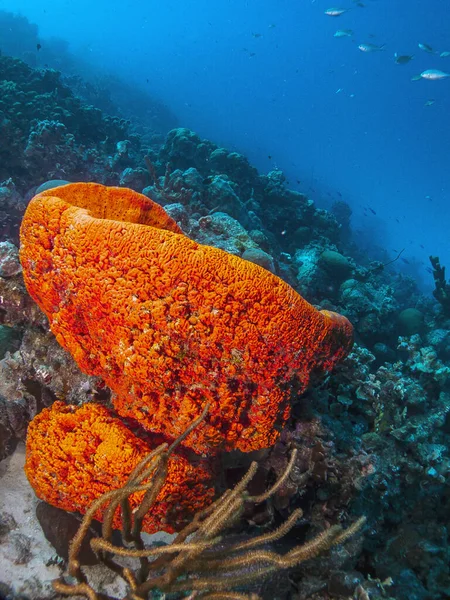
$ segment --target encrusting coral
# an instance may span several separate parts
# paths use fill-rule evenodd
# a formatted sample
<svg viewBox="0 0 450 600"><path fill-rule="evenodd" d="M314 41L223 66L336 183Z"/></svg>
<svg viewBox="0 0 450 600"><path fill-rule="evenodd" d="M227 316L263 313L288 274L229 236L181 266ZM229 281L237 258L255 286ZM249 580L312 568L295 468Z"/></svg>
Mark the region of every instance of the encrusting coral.
<svg viewBox="0 0 450 600"><path fill-rule="evenodd" d="M58 401L49 408L45 408L34 418L29 427L26 444L26 474L37 495L48 503L68 511L77 511L84 514L89 506L103 494L111 490L125 485L129 476L137 466L153 450L146 443L137 437L105 407L91 403L78 407ZM152 533L163 530L172 533L186 525L195 513L209 505L213 499L215 491L211 483L212 475L207 460L197 461L195 465L179 453L172 453L167 463L166 479L155 500L151 512L146 514L142 530ZM140 505L144 492L132 494L130 501L131 510ZM112 525L118 530L122 525L120 513L115 513ZM104 520L100 509L95 515L98 520Z"/></svg>
<svg viewBox="0 0 450 600"><path fill-rule="evenodd" d="M79 183L48 190L32 198L21 225L21 258L27 290L46 314L59 343L70 352L85 373L101 376L115 393L114 408L123 417L132 417L148 430L178 437L209 402L211 408L204 423L184 441L197 452L236 449L246 452L272 446L289 414L291 388L302 392L308 384L311 371L329 371L352 347L352 327L344 316L315 309L281 279L257 265L213 247L201 245L188 238L158 204L127 188L108 188L94 183Z"/></svg>

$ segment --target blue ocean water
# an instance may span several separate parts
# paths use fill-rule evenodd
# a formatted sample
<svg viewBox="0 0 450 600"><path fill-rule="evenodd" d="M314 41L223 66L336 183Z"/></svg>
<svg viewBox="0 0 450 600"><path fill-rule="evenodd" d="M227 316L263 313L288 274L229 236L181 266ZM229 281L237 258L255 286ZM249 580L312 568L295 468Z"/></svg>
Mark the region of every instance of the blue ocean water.
<svg viewBox="0 0 450 600"><path fill-rule="evenodd" d="M368 248L377 243L393 257L404 247L402 268L422 276L423 282L431 286L431 275L426 272L429 254L439 254L444 265L450 263L450 247L448 243L450 180L448 161L450 146L449 106L450 79L410 81L412 77L429 68L450 72L450 57L439 56L450 49L448 24L449 0L432 1L343 0L341 8L350 9L338 17L325 15L329 0L279 0L275 2L260 0L198 0L188 3L172 0L163 2L137 1L1 0L0 8L20 13L38 25L42 38L56 36L69 41L71 51L105 71L113 71L138 87L148 88L177 114L181 124L222 145L244 152L262 172L279 167L286 175L292 187L310 195L321 206L326 207L341 197L353 206L353 225ZM365 53L357 49L360 43L383 45L383 51ZM394 53L414 56L408 64L395 64ZM352 29L352 36L338 38L333 35L339 29ZM419 42L432 46L434 54L419 49Z"/></svg>

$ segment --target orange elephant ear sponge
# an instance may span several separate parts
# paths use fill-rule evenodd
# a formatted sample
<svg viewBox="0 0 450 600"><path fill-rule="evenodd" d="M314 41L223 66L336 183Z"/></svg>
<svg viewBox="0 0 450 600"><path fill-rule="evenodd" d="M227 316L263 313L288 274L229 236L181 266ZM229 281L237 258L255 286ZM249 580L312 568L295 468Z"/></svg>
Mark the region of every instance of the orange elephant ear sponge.
<svg viewBox="0 0 450 600"><path fill-rule="evenodd" d="M123 487L132 471L153 449L137 437L104 407L97 404L86 404L81 407L71 406L57 400L50 408L43 409L30 423L27 436L25 472L38 497L55 506L68 511L77 511L84 514L91 504L105 492ZM194 466L182 455L172 454L169 460L167 478L151 510L145 517L143 529L149 533L164 531L171 533L180 529L188 523L195 513L209 505L212 501L214 494L210 473L205 462ZM136 508L142 500L144 491L130 496L131 509ZM114 519L114 528L121 528L121 517L118 511ZM95 518L103 520L100 511Z"/></svg>
<svg viewBox="0 0 450 600"><path fill-rule="evenodd" d="M182 234L175 222L154 202L131 190L80 183L49 190L33 198L26 211L21 228L21 258L25 282L29 292L49 318L51 328L60 344L71 353L84 372L101 376L115 393L114 404L119 415L135 418L146 429L178 437L209 401L210 407L206 420L189 435L184 443L199 452L236 449L246 452L272 446L289 414L291 383L297 392L306 389L312 370L329 370L347 354L352 344L352 327L345 317L315 309L282 280L259 266L216 248L198 244Z"/></svg>

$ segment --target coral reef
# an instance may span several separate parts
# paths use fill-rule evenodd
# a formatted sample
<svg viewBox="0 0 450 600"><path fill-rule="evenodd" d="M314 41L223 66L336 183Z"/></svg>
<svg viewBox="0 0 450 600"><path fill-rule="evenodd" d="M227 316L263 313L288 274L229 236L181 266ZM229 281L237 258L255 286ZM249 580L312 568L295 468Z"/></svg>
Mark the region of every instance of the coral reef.
<svg viewBox="0 0 450 600"><path fill-rule="evenodd" d="M232 378L227 391L230 403L242 398L246 371L265 374L265 363L293 363L270 380L265 395L281 380L287 416L275 445L257 457L260 467L249 486L251 494L260 494L285 472L293 450L297 450L288 475L268 500L256 506L246 505L232 532L253 539L278 527L294 509L303 511L303 516L274 550L288 550L339 522L348 523L366 513L369 524L362 540L350 539L345 548L335 547L327 556L299 565L256 586L262 598L329 600L333 598L441 600L450 596L448 561L448 480L450 464L450 324L446 272L437 258L433 258L434 298L421 296L413 279L396 271L401 252L391 261L383 252L375 260L354 243L349 205L343 200L334 204L330 213L315 206L307 195L293 191L279 170L260 175L243 155L220 147L185 128L171 130L165 138L155 134L156 120L146 130L140 118L128 124L114 106L113 97L134 92L128 89L118 93L119 82L84 81L80 76L31 67L45 56L50 67L61 68L71 62L66 47L48 44L37 57L33 40L23 61L0 56L0 127L2 140L0 200L0 457L7 466L19 456L29 421L56 411L63 399L75 416L81 406L121 406L108 387L120 384L105 354L97 375L86 375L50 332L47 318L27 294L17 256L20 222L29 199L38 193L70 181L86 181L131 187L164 207L168 217L150 201L150 219L164 215L166 229L154 228L160 240L177 237L198 248L212 245L235 256L229 263L243 265L246 273L262 272L261 281L277 282L276 290L285 289L277 275L319 311L336 311L352 321L357 345L329 377L317 377L315 369L289 390L295 366L285 348L283 326L274 333L275 358L244 329L241 337L252 353L234 352L236 298L219 332L230 332L223 351L216 331L203 328L199 341L214 338L201 352L210 370L193 372L198 357L181 343L171 346L159 329L156 344L153 327L170 322L173 333L182 322L193 334L203 325L201 320L186 324L195 303L185 290L161 297L148 331L141 329L142 314L135 310L130 329L118 335L117 354L130 373L143 373L139 386L159 380L164 364L178 376L186 368L184 388L165 373L161 385L180 398L194 378L198 395L205 388L217 417L217 398L224 388L208 382L205 373ZM96 281L90 297L82 296L85 308L92 309L100 346L110 334L110 323L101 333L100 324L120 319L124 306L143 306L140 288L130 281L132 303L112 302L111 284L124 274L116 269L109 281ZM41 557L35 546L36 530L31 536L21 523L22 507L12 523L6 508L0 516L0 546L23 573ZM221 455L214 483L233 488L247 470L249 457L236 451ZM67 277L54 297L67 324L79 323L79 357L86 339L85 322L79 312L69 315L78 279ZM52 597L34 577L21 587L8 575L1 575L0 596L44 598ZM94 276L97 262L108 268L117 253L126 255L136 242L123 247L104 234L91 263L82 265ZM147 449L157 444L132 417L120 419ZM253 306L252 328L280 301L274 291L265 305ZM227 274L207 301L213 308L231 284ZM35 41L37 34L19 17L10 27ZM148 373L139 360L151 350L157 369ZM241 434L224 425L231 447ZM258 408L264 426L270 422L266 403ZM145 97L132 102L144 120ZM110 214L126 223L117 204L110 204ZM211 277L212 263L202 261L202 277ZM73 238L73 256L83 248L80 238ZM192 272L180 271L179 283L192 280ZM149 414L131 410L127 413L148 422ZM58 536L65 542L63 519L58 519ZM108 238L115 252L99 252ZM203 406L186 403L186 416ZM14 45L14 36L6 33L2 43ZM142 218L139 199L132 221ZM161 414L172 430L171 411ZM52 313L52 327L65 325ZM255 284L249 279L248 288L253 302ZM68 333L59 331L59 338L67 346ZM166 284L159 266L154 277ZM84 223L92 206L83 205ZM226 411L217 431L230 417ZM179 264L173 256L164 266ZM53 294L50 281L43 292ZM63 217L78 213L74 206ZM240 303L243 315L250 309ZM139 261L132 262L137 274Z"/></svg>
<svg viewBox="0 0 450 600"><path fill-rule="evenodd" d="M132 156L139 151L139 140L129 132L129 123L122 118L104 115L100 110L83 102L63 81L60 72L51 69L35 70L18 59L0 55L0 132L3 142L0 152L0 179L13 178L18 191L25 191L37 182L48 179L73 179L82 180L95 177L104 181L119 180L121 171L129 165ZM129 148L126 154L117 149L117 144L130 137Z"/></svg>
<svg viewBox="0 0 450 600"><path fill-rule="evenodd" d="M401 359L394 363L385 363L374 370L375 356L360 346L356 346L338 370L330 389L321 393L322 401L315 399L322 413L323 424L332 432L338 453L358 457L358 464L365 457L364 477L355 478L359 491L351 501L354 510L365 510L374 530L365 541L365 553L380 579L392 578L392 593L401 600L414 596L440 599L448 594L450 575L445 558L448 546L447 533L442 526L446 518L447 481L450 465L450 444L449 435L450 393L448 369L438 358L433 348L425 346L418 335L408 338L400 338L399 351Z"/></svg>

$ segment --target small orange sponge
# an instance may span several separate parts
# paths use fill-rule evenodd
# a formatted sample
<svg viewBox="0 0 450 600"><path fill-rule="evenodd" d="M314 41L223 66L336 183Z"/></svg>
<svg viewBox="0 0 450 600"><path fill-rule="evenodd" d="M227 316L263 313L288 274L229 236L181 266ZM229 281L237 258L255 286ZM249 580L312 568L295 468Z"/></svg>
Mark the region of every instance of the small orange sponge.
<svg viewBox="0 0 450 600"><path fill-rule="evenodd" d="M102 405L88 404L78 407L58 401L49 408L44 408L30 423L27 436L25 472L38 497L53 505L65 510L84 513L93 501L109 490L122 487L135 467L152 449L130 431ZM214 494L210 473L205 463L194 466L181 455L173 454L169 459L167 479L150 511L145 517L143 528L148 534L163 530L172 533L186 525L195 513L209 505L212 501ZM132 509L140 504L144 491L130 495L130 505ZM114 527L120 529L121 519L119 511L115 514ZM102 520L102 511L95 518Z"/></svg>
<svg viewBox="0 0 450 600"><path fill-rule="evenodd" d="M102 377L115 394L114 406L119 415L136 419L147 429L177 438L209 402L210 408L205 421L190 434L184 443L199 452L236 449L246 452L272 446L289 415L291 388L301 393L308 384L311 371L329 371L352 347L352 327L347 319L334 313L318 311L281 279L257 265L213 247L201 245L188 238L158 204L131 190L81 182L52 189L35 196L28 206L21 227L21 260L27 290L46 314L59 343L71 353L84 372Z"/></svg>

